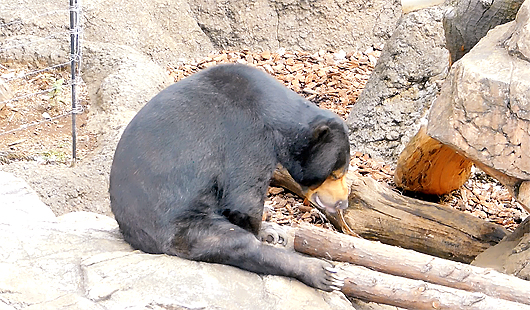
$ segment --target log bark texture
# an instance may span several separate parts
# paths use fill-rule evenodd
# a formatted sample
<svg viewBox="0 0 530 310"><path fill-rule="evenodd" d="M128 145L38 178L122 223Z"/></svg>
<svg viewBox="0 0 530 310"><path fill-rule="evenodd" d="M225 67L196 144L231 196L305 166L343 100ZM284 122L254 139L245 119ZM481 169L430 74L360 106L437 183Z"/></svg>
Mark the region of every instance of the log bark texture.
<svg viewBox="0 0 530 310"><path fill-rule="evenodd" d="M372 269L390 275L429 282L439 286L435 286L421 282L410 282L390 277L383 278L383 274L368 274L357 269L352 273L347 275L348 279L343 291L354 297L382 303L389 303L397 306L416 309L528 309L530 305L530 282L491 270L447 260L416 252L350 236L314 227L301 226L295 229L294 249L302 253L335 261L351 263ZM501 307L501 300L507 300L517 303L526 304L514 308L508 307ZM446 287L476 293L468 294L448 289ZM421 300L421 305L402 304ZM486 300L485 295L495 299ZM435 303L439 303L440 307L434 307ZM449 295L456 294L454 299ZM383 297L390 294L389 298ZM397 304L389 302L401 302ZM492 308L495 304L498 308Z"/></svg>
<svg viewBox="0 0 530 310"><path fill-rule="evenodd" d="M432 138L426 134L426 129L423 125L418 132L407 145L398 158L394 179L397 186L405 190L432 195L439 195L446 194L461 187L469 177L471 173L472 162L468 159L454 151L451 147L447 146Z"/></svg>
<svg viewBox="0 0 530 310"><path fill-rule="evenodd" d="M461 262L470 262L481 252L500 241L508 233L503 227L490 223L448 207L403 196L369 177L359 177L349 172L350 189L349 206L343 213L331 214L325 213L329 220L339 229L351 235L356 234L366 239L377 240L387 244L403 247L436 256ZM273 176L272 185L281 186L302 197L303 193L299 186L284 169L277 169Z"/></svg>
<svg viewBox="0 0 530 310"><path fill-rule="evenodd" d="M502 309L511 310L530 310L530 305L523 304L492 297L482 293L465 291L429 283L422 281L403 278L373 271L363 267L349 265L340 267L346 276L344 288L341 290L345 295L367 301L390 305L406 309L425 310L441 309L462 310L498 310Z"/></svg>
<svg viewBox="0 0 530 310"><path fill-rule="evenodd" d="M472 47L476 45L481 38L485 36L488 31L496 26L513 20L516 16L518 9L525 0L495 0L491 1L473 0L460 0L456 2L455 7L447 12L443 21L446 39L447 47L451 55L451 64L460 59L463 55L470 51Z"/></svg>

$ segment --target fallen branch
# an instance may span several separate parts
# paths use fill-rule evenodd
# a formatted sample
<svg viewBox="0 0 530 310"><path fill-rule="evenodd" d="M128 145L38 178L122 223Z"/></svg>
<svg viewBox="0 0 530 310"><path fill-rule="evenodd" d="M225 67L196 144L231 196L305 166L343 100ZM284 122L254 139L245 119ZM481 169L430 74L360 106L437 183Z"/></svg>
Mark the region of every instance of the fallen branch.
<svg viewBox="0 0 530 310"><path fill-rule="evenodd" d="M522 306L518 308L506 307L490 308L494 309L530 309L530 282L491 270L451 261L412 251L321 229L316 227L300 226L295 230L294 249L299 252L336 261L351 263L396 276L420 280L456 289L472 292L479 292L491 297L526 304L526 308ZM409 282L404 286L376 287L373 281L366 279L359 284L353 279L348 280L354 287L347 287L344 291L351 291L354 297L361 297L366 295L358 295L360 288L355 288L359 285L366 289L373 286L366 296L378 296L383 299L385 295L383 289L398 289L408 296L398 298L408 300L417 299L419 292L410 289ZM465 309L491 309L478 304L482 307ZM471 299L465 302L469 302L479 295L469 295ZM450 306L441 309L461 309ZM372 301L390 303L386 301L369 299ZM427 309L414 305L414 309ZM428 309L438 309L432 306Z"/></svg>

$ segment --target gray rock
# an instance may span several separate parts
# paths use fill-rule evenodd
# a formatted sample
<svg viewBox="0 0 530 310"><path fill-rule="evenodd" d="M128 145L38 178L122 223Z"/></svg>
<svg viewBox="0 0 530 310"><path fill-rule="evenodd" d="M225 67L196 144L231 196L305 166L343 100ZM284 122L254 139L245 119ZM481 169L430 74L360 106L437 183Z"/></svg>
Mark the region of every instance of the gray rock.
<svg viewBox="0 0 530 310"><path fill-rule="evenodd" d="M515 22L515 28L513 33L510 38L506 41L505 45L509 52L517 57L530 62L530 30L528 26L528 22L530 19L530 10L528 1L524 1L522 6L519 10Z"/></svg>
<svg viewBox="0 0 530 310"><path fill-rule="evenodd" d="M509 235L496 245L491 247L476 257L472 264L478 266L485 268L490 268L500 272L516 276L526 280L530 280L530 266L528 263L530 260L530 217L527 217L516 229L513 233Z"/></svg>
<svg viewBox="0 0 530 310"><path fill-rule="evenodd" d="M368 47L380 44L392 34L395 23L401 14L399 1L327 1L257 0L248 2L199 0L190 2L190 6L200 26L216 48L228 49L274 50L281 48L300 50L317 50L322 49L335 50L342 49L352 51L364 50Z"/></svg>
<svg viewBox="0 0 530 310"><path fill-rule="evenodd" d="M128 46L94 42L85 42L83 53L83 79L87 86L91 103L96 109L96 115L105 114L109 116L118 116L119 113L136 112L162 89L170 85L172 81L164 69L144 55ZM127 123L128 119L124 121L110 123L115 125ZM107 122L104 127L109 127Z"/></svg>
<svg viewBox="0 0 530 310"><path fill-rule="evenodd" d="M123 241L115 221L106 216L88 212L76 212L55 218L38 199L25 182L6 173L0 173L0 211L2 215L0 225L0 309L261 309L355 309L341 293L327 293L310 288L293 279L273 276L262 276L228 266L190 261L165 255L153 255L135 251Z"/></svg>
<svg viewBox="0 0 530 310"><path fill-rule="evenodd" d="M0 183L2 186L0 187L1 209L0 223L5 224L11 223L11 224L23 222L44 221L56 221L55 215L53 213L39 198L34 190L30 188L28 184L23 180L9 173L0 171Z"/></svg>
<svg viewBox="0 0 530 310"><path fill-rule="evenodd" d="M14 162L7 165L0 165L0 170L11 173L26 180L37 193L46 206L47 209L51 209L55 215L60 215L74 211L91 211L112 216L110 209L110 204L108 196L108 175L107 170L110 170L110 164L112 156L104 156L104 154L97 154L89 159L83 160L74 168L68 167L64 165L43 165L34 161L24 162Z"/></svg>
<svg viewBox="0 0 530 310"><path fill-rule="evenodd" d="M402 17L392 36L386 43L372 74L369 79L364 90L352 109L347 121L350 129L350 138L352 149L366 153L389 162L395 162L400 153L406 144L419 128L421 119L426 116L432 102L436 97L449 68L449 52L444 48L445 41L442 23L444 9L440 7L433 7L409 13Z"/></svg>
<svg viewBox="0 0 530 310"><path fill-rule="evenodd" d="M176 63L179 58L194 58L200 55L204 55L213 50L214 48L210 41L197 24L191 13L188 1L184 0L162 1L153 2L133 0L121 3L102 1L83 1L83 13L87 22L83 23L86 40L91 41L130 46L146 55L159 64Z"/></svg>
<svg viewBox="0 0 530 310"><path fill-rule="evenodd" d="M0 39L0 61L6 63L29 64L35 67L43 67L68 63L69 57L69 41L65 38L50 38L43 41L42 38L34 35L18 35L8 37L3 40ZM22 48L12 48L17 46Z"/></svg>
<svg viewBox="0 0 530 310"><path fill-rule="evenodd" d="M81 2L83 35L84 41L107 43L118 45L127 45L145 54L158 63L163 64L170 62L177 62L180 57L193 58L199 55L204 55L213 49L213 45L199 27L191 14L189 6L186 0L159 2L130 1L122 3L89 0ZM8 27L2 27L0 30L4 37L11 39L21 36L34 36L33 45L43 48L55 48L46 40L38 42L40 38L60 39L65 41L69 41L69 19L68 2L56 0L44 1L8 1L3 3L0 12L0 16L4 22L16 22ZM69 46L65 49L59 49L55 46L56 52L60 54L69 52ZM31 7L35 10L24 9Z"/></svg>

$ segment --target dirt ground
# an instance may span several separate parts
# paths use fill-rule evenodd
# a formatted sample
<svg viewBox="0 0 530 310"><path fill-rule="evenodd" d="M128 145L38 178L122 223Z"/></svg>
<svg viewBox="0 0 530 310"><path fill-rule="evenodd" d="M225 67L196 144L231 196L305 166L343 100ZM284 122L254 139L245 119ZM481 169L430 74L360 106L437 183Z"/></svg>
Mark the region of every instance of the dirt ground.
<svg viewBox="0 0 530 310"><path fill-rule="evenodd" d="M8 162L12 160L32 160L44 164L68 164L71 158L72 146L71 85L69 85L70 75L67 67L40 72L41 68L35 68L30 65L2 64L0 68L0 76L8 86L9 93L0 105L0 161ZM77 153L78 158L82 159L93 151L97 143L95 136L86 130L89 106L86 91L81 87L78 92L81 97L81 104L87 109L82 113L76 115Z"/></svg>
<svg viewBox="0 0 530 310"><path fill-rule="evenodd" d="M0 97L0 170L8 171L24 178L32 178L31 184L57 215L73 211L90 211L111 215L108 204L107 181L109 171L108 160L91 160L89 165L80 169L72 166L72 144L69 74L66 68L40 72L38 68L9 64L0 64L0 77L7 85L7 98ZM346 120L349 110L362 91L380 55L380 48L373 48L363 52L351 53L322 51L317 53L279 51L275 52L226 51L210 55L204 59L167 68L167 73L177 81L201 69L223 62L246 63L263 69L277 78L287 86L324 108L332 110ZM462 188L442 197L419 197L445 204L476 216L503 225L511 231L528 215L511 197L505 188L493 179L477 170L472 177ZM318 226L333 229L321 213L303 203L301 199L282 189L270 187L264 215L264 219L287 225L300 222L308 222ZM77 152L78 164L100 155L97 148L103 138L97 133L89 130L87 124L91 122L90 103L84 89L79 89L84 112L77 115ZM351 160L351 166L354 173L369 176L394 188L392 163L378 162L365 154L355 153ZM87 175L86 179L77 182L71 175Z"/></svg>

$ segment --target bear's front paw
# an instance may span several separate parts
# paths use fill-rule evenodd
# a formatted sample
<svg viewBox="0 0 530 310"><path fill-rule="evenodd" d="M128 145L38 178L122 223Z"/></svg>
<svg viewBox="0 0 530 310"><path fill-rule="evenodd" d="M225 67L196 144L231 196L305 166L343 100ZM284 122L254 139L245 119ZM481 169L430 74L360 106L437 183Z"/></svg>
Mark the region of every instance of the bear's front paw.
<svg viewBox="0 0 530 310"><path fill-rule="evenodd" d="M272 245L279 245L286 246L288 238L287 236L287 232L277 224L268 222L264 222L261 224L261 228L259 232L258 237L262 242L266 242Z"/></svg>
<svg viewBox="0 0 530 310"><path fill-rule="evenodd" d="M301 281L311 286L328 292L335 291L341 291L344 284L345 278L338 275L339 270L329 263L322 260L313 258L309 258L310 262L306 267L302 276Z"/></svg>

